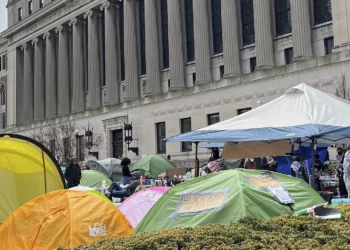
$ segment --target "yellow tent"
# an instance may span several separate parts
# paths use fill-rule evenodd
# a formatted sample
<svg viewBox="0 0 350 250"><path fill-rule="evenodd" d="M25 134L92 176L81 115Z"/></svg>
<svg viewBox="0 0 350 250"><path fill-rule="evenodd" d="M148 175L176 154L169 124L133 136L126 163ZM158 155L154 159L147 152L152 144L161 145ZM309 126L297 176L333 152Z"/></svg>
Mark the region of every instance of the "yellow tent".
<svg viewBox="0 0 350 250"><path fill-rule="evenodd" d="M26 202L48 192L64 189L66 185L61 171L55 159L47 149L37 142L24 136L8 134L10 135L0 134L0 224L16 209Z"/></svg>
<svg viewBox="0 0 350 250"><path fill-rule="evenodd" d="M62 190L45 194L23 205L7 218L3 225L0 226L0 250L15 249L29 249L33 250L48 249L56 249L60 246L67 248L72 248L84 244L88 244L96 241L130 235L134 230L123 214L110 202L91 192L87 192L68 190Z"/></svg>

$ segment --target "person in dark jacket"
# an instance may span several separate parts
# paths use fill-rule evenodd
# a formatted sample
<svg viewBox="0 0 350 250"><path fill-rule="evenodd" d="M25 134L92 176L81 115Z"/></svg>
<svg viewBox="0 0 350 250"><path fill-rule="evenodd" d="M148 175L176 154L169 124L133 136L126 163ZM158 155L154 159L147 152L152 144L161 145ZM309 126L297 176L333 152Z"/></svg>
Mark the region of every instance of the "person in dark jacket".
<svg viewBox="0 0 350 250"><path fill-rule="evenodd" d="M67 180L67 184L68 188L71 188L80 184L81 175L81 171L79 166L80 165L76 164L74 159L73 158L70 162L70 163L66 169L65 174L65 179Z"/></svg>
<svg viewBox="0 0 350 250"><path fill-rule="evenodd" d="M122 175L123 175L122 179L122 183L125 185L130 184L131 182L131 175L129 167L130 163L131 165L131 160L128 158L123 158L121 161L122 171Z"/></svg>

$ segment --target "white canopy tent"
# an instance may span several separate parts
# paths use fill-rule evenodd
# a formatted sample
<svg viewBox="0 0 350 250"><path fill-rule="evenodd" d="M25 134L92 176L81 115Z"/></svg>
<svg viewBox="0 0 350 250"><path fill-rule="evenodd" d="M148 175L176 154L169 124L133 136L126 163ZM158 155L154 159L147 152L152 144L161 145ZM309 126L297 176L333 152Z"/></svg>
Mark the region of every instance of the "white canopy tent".
<svg viewBox="0 0 350 250"><path fill-rule="evenodd" d="M264 141L270 143L279 140L288 139L303 142L332 144L335 143L350 143L350 102L304 84L300 84L287 90L284 95L274 100L251 111L213 125L184 134L164 139L168 142L177 141L194 142L197 146L199 142L245 142Z"/></svg>

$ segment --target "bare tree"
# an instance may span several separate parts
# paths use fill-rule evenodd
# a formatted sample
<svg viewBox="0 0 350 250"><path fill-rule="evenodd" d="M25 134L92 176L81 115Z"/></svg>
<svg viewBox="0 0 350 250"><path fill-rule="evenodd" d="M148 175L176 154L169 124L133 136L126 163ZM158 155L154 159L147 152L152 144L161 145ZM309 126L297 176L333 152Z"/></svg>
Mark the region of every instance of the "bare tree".
<svg viewBox="0 0 350 250"><path fill-rule="evenodd" d="M34 131L31 135L31 137L45 146L59 161L67 163L71 158L77 158L77 141L75 135L75 130L79 129L78 123L73 122L66 122L56 125L51 125L45 128L39 128ZM93 144L90 150L86 147L85 139L83 135L78 138L79 142L79 159L82 160L89 155L90 152L97 151L101 146L103 142L103 136L99 134L93 134Z"/></svg>
<svg viewBox="0 0 350 250"><path fill-rule="evenodd" d="M347 87L346 76L347 75L343 74L338 78L336 85L336 91L335 95L343 99L350 100L350 89Z"/></svg>

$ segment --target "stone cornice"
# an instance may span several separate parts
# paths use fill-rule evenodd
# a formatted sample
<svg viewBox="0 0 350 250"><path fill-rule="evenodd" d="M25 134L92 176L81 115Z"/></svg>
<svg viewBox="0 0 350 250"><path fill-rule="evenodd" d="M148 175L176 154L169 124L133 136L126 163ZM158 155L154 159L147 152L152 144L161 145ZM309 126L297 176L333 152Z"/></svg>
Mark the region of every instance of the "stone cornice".
<svg viewBox="0 0 350 250"><path fill-rule="evenodd" d="M37 11L28 17L25 18L20 22L1 33L4 38L7 38L20 31L26 29L27 34L31 33L53 22L59 18L64 16L68 14L82 6L94 1L94 0L65 0L61 1L55 1L49 4L47 7Z"/></svg>

